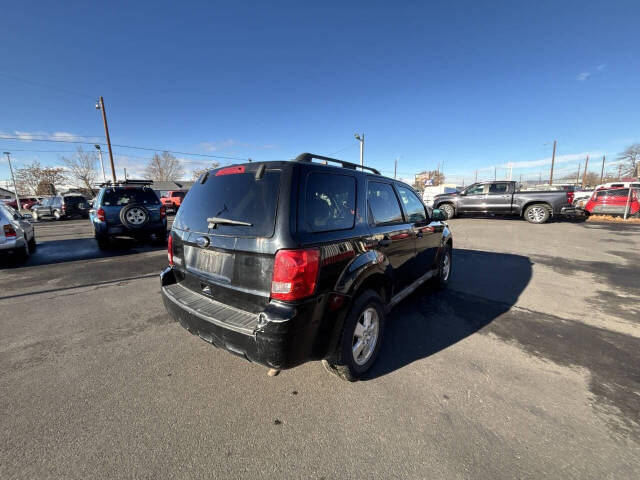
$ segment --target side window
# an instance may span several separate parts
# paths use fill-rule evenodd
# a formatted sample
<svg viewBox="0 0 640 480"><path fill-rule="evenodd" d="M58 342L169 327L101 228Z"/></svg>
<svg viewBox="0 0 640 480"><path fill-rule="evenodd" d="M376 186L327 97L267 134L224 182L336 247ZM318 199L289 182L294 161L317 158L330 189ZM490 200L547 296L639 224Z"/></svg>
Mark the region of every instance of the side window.
<svg viewBox="0 0 640 480"><path fill-rule="evenodd" d="M319 232L350 229L354 227L355 219L356 191L356 181L354 177L344 175L313 172L307 178L305 204L305 221L309 230L313 232Z"/></svg>
<svg viewBox="0 0 640 480"><path fill-rule="evenodd" d="M381 225L403 223L402 213L397 198L391 185L389 184L377 182L369 182L368 189L367 199L370 213L372 217L370 220L370 224Z"/></svg>
<svg viewBox="0 0 640 480"><path fill-rule="evenodd" d="M489 190L489 194L503 194L508 193L508 183L493 183L492 185L491 183Z"/></svg>
<svg viewBox="0 0 640 480"><path fill-rule="evenodd" d="M398 186L398 191L406 212L411 223L418 223L425 222L427 218L424 206L412 191L406 188Z"/></svg>
<svg viewBox="0 0 640 480"><path fill-rule="evenodd" d="M481 184L473 186L472 186L467 189L466 194L469 195L476 195L483 194L485 189L485 185Z"/></svg>

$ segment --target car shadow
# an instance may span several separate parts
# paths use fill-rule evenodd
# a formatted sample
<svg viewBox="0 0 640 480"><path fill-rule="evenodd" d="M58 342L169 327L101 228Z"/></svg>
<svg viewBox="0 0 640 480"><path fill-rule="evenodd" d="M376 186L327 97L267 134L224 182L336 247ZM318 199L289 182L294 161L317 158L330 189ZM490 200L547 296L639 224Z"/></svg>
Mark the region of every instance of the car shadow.
<svg viewBox="0 0 640 480"><path fill-rule="evenodd" d="M392 311L388 317L381 350L378 359L363 380L370 380L390 373L414 362L428 357L458 342L480 330L512 307L528 284L532 275L532 263L527 256L472 250L454 249L452 278L447 289L441 291L427 287L413 294Z"/></svg>
<svg viewBox="0 0 640 480"><path fill-rule="evenodd" d="M144 242L126 238L113 238L110 248L106 250L99 250L95 238L75 238L73 239L50 240L38 242L36 251L31 254L26 261L21 262L16 259L9 258L0 265L0 269L26 267L84 260L130 255L150 251L167 249L166 245L156 243Z"/></svg>

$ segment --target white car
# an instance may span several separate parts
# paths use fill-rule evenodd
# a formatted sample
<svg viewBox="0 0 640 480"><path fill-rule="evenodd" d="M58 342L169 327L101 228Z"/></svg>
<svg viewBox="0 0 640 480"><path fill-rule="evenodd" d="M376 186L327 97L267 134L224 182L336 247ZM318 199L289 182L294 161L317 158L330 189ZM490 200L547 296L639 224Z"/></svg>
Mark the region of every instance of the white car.
<svg viewBox="0 0 640 480"><path fill-rule="evenodd" d="M436 195L454 193L458 191L455 185L451 184L444 184L436 186L429 186L425 187L422 198L423 202L427 207L432 208L433 206L434 198Z"/></svg>
<svg viewBox="0 0 640 480"><path fill-rule="evenodd" d="M21 259L25 259L36 249L36 242L34 228L32 224L25 219L22 215L12 208L4 204L0 203L0 254L6 254Z"/></svg>

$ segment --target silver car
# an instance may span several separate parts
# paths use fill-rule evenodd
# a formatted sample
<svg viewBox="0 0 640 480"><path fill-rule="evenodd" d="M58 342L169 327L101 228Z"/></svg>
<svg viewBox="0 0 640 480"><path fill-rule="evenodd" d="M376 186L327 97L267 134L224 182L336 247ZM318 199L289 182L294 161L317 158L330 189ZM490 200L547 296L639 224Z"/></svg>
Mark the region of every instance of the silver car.
<svg viewBox="0 0 640 480"><path fill-rule="evenodd" d="M34 229L33 225L15 210L7 205L0 203L0 255L7 254L21 259L25 259L36 249L36 242Z"/></svg>

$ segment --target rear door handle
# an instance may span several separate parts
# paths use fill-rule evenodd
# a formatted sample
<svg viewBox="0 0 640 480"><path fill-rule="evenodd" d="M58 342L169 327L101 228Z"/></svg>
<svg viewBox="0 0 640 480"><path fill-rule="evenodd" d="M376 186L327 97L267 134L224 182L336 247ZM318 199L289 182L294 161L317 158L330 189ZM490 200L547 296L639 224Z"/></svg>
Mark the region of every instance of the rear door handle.
<svg viewBox="0 0 640 480"><path fill-rule="evenodd" d="M381 247L386 247L391 245L392 244L392 240L389 238L384 238L378 242L378 246Z"/></svg>

